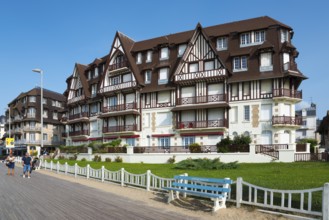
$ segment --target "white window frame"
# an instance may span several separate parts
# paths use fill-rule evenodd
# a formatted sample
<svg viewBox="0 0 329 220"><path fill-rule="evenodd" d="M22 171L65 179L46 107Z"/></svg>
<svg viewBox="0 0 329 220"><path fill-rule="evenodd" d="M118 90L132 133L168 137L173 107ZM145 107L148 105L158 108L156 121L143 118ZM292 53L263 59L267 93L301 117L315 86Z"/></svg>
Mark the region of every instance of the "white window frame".
<svg viewBox="0 0 329 220"><path fill-rule="evenodd" d="M246 71L248 70L248 60L247 56L241 56L237 57L234 57L233 60L233 72Z"/></svg>
<svg viewBox="0 0 329 220"><path fill-rule="evenodd" d="M244 108L244 113L243 118L245 122L250 122L250 106L249 105L245 105Z"/></svg>
<svg viewBox="0 0 329 220"><path fill-rule="evenodd" d="M162 49L161 47L160 54L160 60L165 60L169 59L169 48L167 47L163 47Z"/></svg>
<svg viewBox="0 0 329 220"><path fill-rule="evenodd" d="M204 69L205 71L214 70L215 68L215 61L213 60L208 60L204 62ZM209 68L209 65L206 64L210 64L213 66Z"/></svg>
<svg viewBox="0 0 329 220"><path fill-rule="evenodd" d="M150 49L148 52L147 50L146 63L148 63L152 62L152 52Z"/></svg>
<svg viewBox="0 0 329 220"><path fill-rule="evenodd" d="M217 37L216 46L217 50L219 51L223 50L227 50L228 48L228 38L226 37L219 37L218 39Z"/></svg>
<svg viewBox="0 0 329 220"><path fill-rule="evenodd" d="M143 63L142 62L142 53L140 52L138 53L137 54L136 63L139 64Z"/></svg>
<svg viewBox="0 0 329 220"><path fill-rule="evenodd" d="M34 96L29 96L29 102L36 102L36 97Z"/></svg>
<svg viewBox="0 0 329 220"><path fill-rule="evenodd" d="M182 139L182 146L184 146L184 148L188 148L189 145L195 143L195 136L183 136Z"/></svg>
<svg viewBox="0 0 329 220"><path fill-rule="evenodd" d="M240 36L240 47L243 47L257 45L262 44L266 39L266 31L264 30L257 30L259 31L254 31L242 33Z"/></svg>
<svg viewBox="0 0 329 220"><path fill-rule="evenodd" d="M159 137L158 140L158 145L160 149L166 149L170 148L170 137Z"/></svg>
<svg viewBox="0 0 329 220"><path fill-rule="evenodd" d="M283 43L287 41L288 43L289 41L289 31L286 29L281 29L281 43Z"/></svg>
<svg viewBox="0 0 329 220"><path fill-rule="evenodd" d="M187 44L182 44L178 46L178 57L184 56L183 55L187 47Z"/></svg>
<svg viewBox="0 0 329 220"><path fill-rule="evenodd" d="M195 63L189 63L189 73L198 72L199 70L199 65L196 61Z"/></svg>
<svg viewBox="0 0 329 220"><path fill-rule="evenodd" d="M162 68L160 69L159 70L159 74L158 83L159 85L163 84L167 84L168 82L168 75L169 69L167 68Z"/></svg>
<svg viewBox="0 0 329 220"><path fill-rule="evenodd" d="M265 41L265 31L263 30L259 31L255 31L255 34L254 38L255 36L254 42L257 43L261 43Z"/></svg>
<svg viewBox="0 0 329 220"><path fill-rule="evenodd" d="M145 74L145 84L150 84L151 82L152 71L150 70L146 70L144 74Z"/></svg>
<svg viewBox="0 0 329 220"><path fill-rule="evenodd" d="M268 52L264 53L261 53L260 56L260 72L271 71L273 71L272 54L272 52Z"/></svg>

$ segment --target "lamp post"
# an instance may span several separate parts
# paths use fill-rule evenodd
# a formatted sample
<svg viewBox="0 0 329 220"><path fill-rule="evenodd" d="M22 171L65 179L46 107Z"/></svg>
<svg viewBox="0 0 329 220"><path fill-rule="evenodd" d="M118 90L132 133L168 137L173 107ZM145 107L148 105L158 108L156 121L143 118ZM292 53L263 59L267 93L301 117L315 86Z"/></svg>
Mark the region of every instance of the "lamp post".
<svg viewBox="0 0 329 220"><path fill-rule="evenodd" d="M41 105L40 116L41 120L40 118L41 128L41 136L40 140L41 149L43 149L43 70L39 69L34 69L31 71L35 72L40 73L41 79L40 89L41 91L40 100L41 104L39 105Z"/></svg>

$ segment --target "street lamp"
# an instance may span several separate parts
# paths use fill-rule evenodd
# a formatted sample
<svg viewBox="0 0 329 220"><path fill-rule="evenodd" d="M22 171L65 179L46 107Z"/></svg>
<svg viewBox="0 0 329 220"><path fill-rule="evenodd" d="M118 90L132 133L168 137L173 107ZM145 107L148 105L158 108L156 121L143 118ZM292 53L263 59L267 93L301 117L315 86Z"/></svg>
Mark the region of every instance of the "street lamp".
<svg viewBox="0 0 329 220"><path fill-rule="evenodd" d="M41 79L40 89L41 91L40 99L41 105L40 103L41 107L41 111L40 109L41 113L40 115L41 119L40 118L41 122L41 151L43 148L43 70L39 69L34 69L31 71L35 72L40 73Z"/></svg>

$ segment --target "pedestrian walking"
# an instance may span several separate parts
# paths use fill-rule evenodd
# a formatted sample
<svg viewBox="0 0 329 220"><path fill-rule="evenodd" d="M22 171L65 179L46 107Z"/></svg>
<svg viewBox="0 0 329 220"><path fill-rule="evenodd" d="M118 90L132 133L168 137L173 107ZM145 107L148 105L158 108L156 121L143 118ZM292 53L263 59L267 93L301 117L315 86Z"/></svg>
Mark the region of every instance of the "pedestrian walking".
<svg viewBox="0 0 329 220"><path fill-rule="evenodd" d="M7 158L6 159L6 165L8 168L7 175L11 175L14 176L15 162L15 156L14 158L13 154L11 150Z"/></svg>
<svg viewBox="0 0 329 220"><path fill-rule="evenodd" d="M23 178L25 178L26 172L29 179L30 177L30 171L32 164L32 159L29 155L29 153L26 153L24 157L22 158L23 164Z"/></svg>
<svg viewBox="0 0 329 220"><path fill-rule="evenodd" d="M30 175L32 172L32 171L36 169L38 165L38 160L39 162L38 157L34 157L32 161L32 165L30 171Z"/></svg>

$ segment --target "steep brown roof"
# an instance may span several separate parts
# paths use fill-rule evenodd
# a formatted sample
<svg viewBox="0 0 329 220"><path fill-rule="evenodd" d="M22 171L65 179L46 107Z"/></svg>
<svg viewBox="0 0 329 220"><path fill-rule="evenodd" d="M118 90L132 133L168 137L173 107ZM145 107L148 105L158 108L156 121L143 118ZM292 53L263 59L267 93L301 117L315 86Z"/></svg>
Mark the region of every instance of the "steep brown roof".
<svg viewBox="0 0 329 220"><path fill-rule="evenodd" d="M83 91L86 97L90 97L90 94L88 82L86 77L85 72L88 67L89 66L87 66L80 64L76 63L76 66L77 72L80 77L81 82L83 89Z"/></svg>

